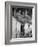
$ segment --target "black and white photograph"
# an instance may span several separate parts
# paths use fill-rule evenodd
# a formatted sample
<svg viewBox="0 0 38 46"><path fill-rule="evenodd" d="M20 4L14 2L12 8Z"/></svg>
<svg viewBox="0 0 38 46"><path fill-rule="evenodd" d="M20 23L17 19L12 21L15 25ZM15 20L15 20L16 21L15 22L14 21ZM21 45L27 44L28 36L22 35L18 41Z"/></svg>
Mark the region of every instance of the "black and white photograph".
<svg viewBox="0 0 38 46"><path fill-rule="evenodd" d="M10 44L15 42L16 43L22 43L23 42L27 43L30 42L28 43L32 42L36 42L37 39L35 38L37 37L36 34L37 32L35 28L36 28L35 25L36 27L35 22L36 18L35 18L37 14L35 13L37 13L36 10L37 12L36 5L37 4L32 3L34 4L30 3L26 3L16 2L18 3L10 2L6 2L5 5L5 10L6 14L5 12L6 18L6 25L5 38L5 43L8 44L9 43Z"/></svg>
<svg viewBox="0 0 38 46"><path fill-rule="evenodd" d="M30 37L31 39L32 35L32 8L28 7L24 8L12 8L12 14L13 12L12 17L12 38L26 38ZM14 12L15 12L15 13L14 14Z"/></svg>

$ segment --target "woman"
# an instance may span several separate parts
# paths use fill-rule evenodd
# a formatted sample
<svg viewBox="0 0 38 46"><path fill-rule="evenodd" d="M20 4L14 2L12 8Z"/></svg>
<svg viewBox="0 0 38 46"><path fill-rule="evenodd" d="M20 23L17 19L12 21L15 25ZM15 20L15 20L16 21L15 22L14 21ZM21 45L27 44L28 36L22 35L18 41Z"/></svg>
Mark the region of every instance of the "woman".
<svg viewBox="0 0 38 46"><path fill-rule="evenodd" d="M25 31L25 36L31 36L32 34L32 25L28 23L26 23L24 27Z"/></svg>

